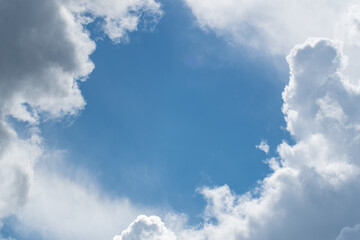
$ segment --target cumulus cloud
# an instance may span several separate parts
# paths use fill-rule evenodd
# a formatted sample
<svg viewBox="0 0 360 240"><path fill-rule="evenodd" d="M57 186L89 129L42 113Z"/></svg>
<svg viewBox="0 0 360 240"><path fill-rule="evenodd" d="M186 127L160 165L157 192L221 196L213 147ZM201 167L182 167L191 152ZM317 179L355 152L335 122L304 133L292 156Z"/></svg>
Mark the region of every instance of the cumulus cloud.
<svg viewBox="0 0 360 240"><path fill-rule="evenodd" d="M1 17L0 26L3 32L0 37L0 57L1 111L2 115L11 115L20 120L35 123L38 118L37 112L45 112L53 116L58 117L64 114L75 114L79 110L83 108L85 103L79 90L77 80L84 78L92 71L93 65L88 56L95 50L95 44L90 39L82 26L76 23L73 15L56 1L37 0L33 1L14 0L14 1L1 1L0 13Z"/></svg>
<svg viewBox="0 0 360 240"><path fill-rule="evenodd" d="M78 87L78 80L85 80L95 67L88 56L95 50L95 42L89 38L88 32L84 29L84 25L98 18L104 18L103 29L116 43L126 37L126 33L136 30L142 15L147 14L155 18L148 18L155 22L162 14L159 3L152 0L122 1L69 0L65 1L49 0L51 1L37 0L31 2L22 0L1 1L0 12L1 17L0 26L3 32L0 37L0 80L1 111L3 115L9 114L18 119L32 123L36 122L39 112L45 112L54 117L60 117L65 114L75 114L84 107L85 102ZM91 17L86 18L89 13Z"/></svg>
<svg viewBox="0 0 360 240"><path fill-rule="evenodd" d="M127 229L123 231L121 235L113 237L113 240L144 240L142 239L151 240L176 240L175 234L167 229L164 224L158 216L152 216L148 217L144 215L139 215L136 219Z"/></svg>
<svg viewBox="0 0 360 240"><path fill-rule="evenodd" d="M104 0L35 0L31 1L23 0L0 0L0 161L0 219L20 211L25 206L21 216L25 223L30 223L41 229L43 221L53 222L40 213L31 213L38 218L32 220L25 214L31 212L26 204L30 198L33 209L41 210L40 202L45 200L39 196L47 195L41 191L50 191L57 188L62 189L69 188L70 194L81 196L83 201L86 197L90 199L89 208L93 207L93 214L102 217L111 211L101 204L108 204L114 208L118 215L123 210L125 220L133 209L126 201L108 202L95 196L73 183L64 180L52 181L53 186L44 185L48 180L39 180L40 176L34 176L38 173L35 167L44 156L46 141L42 139L41 132L37 126L43 120L58 119L67 115L74 116L85 107L85 101L79 88L80 82L85 81L95 67L89 57L95 49L96 45L86 29L86 25L98 19L102 23L101 28L104 32L115 43L128 40L128 33L137 30L139 25L154 25L160 18L162 13L160 4L154 0L128 0L124 1ZM63 198L63 204L74 204L63 196L56 196L49 194L47 201L57 201ZM24 130L20 133L16 132L12 126L13 121L19 121ZM88 210L77 205L72 209L82 209L84 215ZM73 237L65 236L58 239L76 239ZM93 235L100 239L102 235ZM43 193L34 194L35 190Z"/></svg>
<svg viewBox="0 0 360 240"><path fill-rule="evenodd" d="M210 30L221 36L228 38L231 42L240 43L247 46L251 46L260 50L270 52L276 54L287 54L290 49L296 44L303 42L309 37L323 37L332 38L337 37L337 30L341 31L341 28L335 29L334 27L343 16L347 16L347 9L357 2L353 0L335 1L337 0L320 0L316 1L306 0L299 1L277 0L272 1L260 0L247 1L243 0L206 1L198 0L184 0L191 10L195 17L200 27L205 30Z"/></svg>
<svg viewBox="0 0 360 240"><path fill-rule="evenodd" d="M267 155L269 152L269 146L266 141L262 140L261 141L259 145L256 145L256 148L266 153Z"/></svg>
<svg viewBox="0 0 360 240"><path fill-rule="evenodd" d="M207 204L204 213L204 222L199 226L187 227L176 233L177 239L212 240L228 239L269 240L275 239L282 240L310 240L351 239L358 234L358 225L360 218L358 203L360 199L360 188L358 184L360 177L360 111L357 106L360 102L359 79L346 69L359 59L355 55L348 56L343 53L350 44L352 48L360 48L355 44L322 38L310 38L303 43L295 46L287 56L290 69L290 79L282 94L284 102L282 109L287 123L287 129L296 142L293 146L284 142L277 147L278 156L271 159L269 165L273 172L260 182L254 190L241 195L232 192L228 186L201 189Z"/></svg>

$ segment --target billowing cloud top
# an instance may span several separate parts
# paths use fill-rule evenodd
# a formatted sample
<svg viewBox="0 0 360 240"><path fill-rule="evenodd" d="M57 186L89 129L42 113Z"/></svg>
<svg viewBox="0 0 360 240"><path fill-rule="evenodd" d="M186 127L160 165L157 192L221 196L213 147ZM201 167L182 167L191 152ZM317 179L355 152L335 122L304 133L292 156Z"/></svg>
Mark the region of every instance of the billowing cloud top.
<svg viewBox="0 0 360 240"><path fill-rule="evenodd" d="M144 239L149 240L176 240L175 234L167 229L164 224L158 216L152 216L148 217L144 215L140 215L126 230L124 230L120 236L115 236L112 240L140 240Z"/></svg>

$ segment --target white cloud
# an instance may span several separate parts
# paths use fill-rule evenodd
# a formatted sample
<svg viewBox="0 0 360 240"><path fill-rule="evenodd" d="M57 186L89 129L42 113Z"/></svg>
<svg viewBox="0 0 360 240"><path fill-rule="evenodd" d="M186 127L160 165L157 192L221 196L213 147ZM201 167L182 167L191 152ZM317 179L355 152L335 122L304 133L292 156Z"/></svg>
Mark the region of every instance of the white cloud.
<svg viewBox="0 0 360 240"><path fill-rule="evenodd" d="M142 24L151 29L154 24L156 24L161 17L163 13L160 7L160 3L154 0L130 0L126 1L110 0L67 0L67 6L76 13L79 18L86 21L92 20L97 17L102 17L104 21L102 25L103 30L108 36L111 39L116 43L118 43L124 40L128 42L128 32L136 31L141 20L143 20ZM90 18L88 15L89 13L93 15ZM86 16L83 14L86 13Z"/></svg>
<svg viewBox="0 0 360 240"><path fill-rule="evenodd" d="M139 215L136 219L127 229L123 231L121 235L113 237L113 240L140 240L144 239L149 240L176 240L175 234L167 229L164 224L158 216L152 216L148 217L144 215Z"/></svg>
<svg viewBox="0 0 360 240"><path fill-rule="evenodd" d="M111 230L128 224L138 210L125 199L108 200L91 192L85 186L64 179L59 175L40 174L37 168L45 157L46 145L37 126L40 121L76 114L84 108L85 104L78 84L86 79L95 67L89 57L95 49L96 44L89 36L85 25L99 18L103 19L102 30L116 43L128 40L128 33L137 30L139 24L154 25L162 15L159 3L154 0L127 0L123 1L109 0L13 0L0 2L0 172L0 219L16 213L23 224L55 239L86 239L100 239L115 234ZM92 235L85 228L97 228L105 218L112 222ZM10 124L12 120L23 122L24 131L17 133ZM87 219L87 213L91 213L94 220ZM76 195L81 203L72 200ZM73 213L71 218L67 210ZM69 232L62 232L61 228L65 229ZM57 206L51 205L56 202Z"/></svg>
<svg viewBox="0 0 360 240"><path fill-rule="evenodd" d="M284 142L277 147L279 157L271 160L269 165L274 171L260 182L257 188L240 196L233 192L226 186L202 189L202 193L207 201L207 206L204 213L204 221L202 225L193 227L186 227L181 231L176 231L177 240L187 239L200 240L240 239L247 240L301 240L305 239L314 240L342 239L357 232L357 227L349 229L345 226L353 226L359 222L360 212L358 205L360 198L360 188L357 184L360 180L360 111L357 106L360 102L359 82L352 79L355 75L349 75L347 68L359 58L344 55L343 50L347 48L348 43L319 38L310 38L305 43L294 47L287 58L290 68L290 80L283 93L283 110L287 124L287 129L297 142L292 146Z"/></svg>
<svg viewBox="0 0 360 240"><path fill-rule="evenodd" d="M311 35L330 37L339 29L335 25L343 26L341 34L337 32L335 38L344 42L338 42L325 39L311 39L295 47L288 56L291 74L290 81L283 94L284 103L283 110L287 123L287 128L296 140L296 144L292 146L284 142L278 147L279 159L272 161L273 173L264 179L255 191L238 196L226 186L211 189L205 187L202 192L208 204L204 213L204 222L202 226L173 231L166 228L159 218L142 216L133 222L117 239L125 240L136 239L199 239L304 240L346 239L357 233L360 211L357 207L360 197L359 143L360 139L360 112L357 107L360 100L360 90L358 64L359 60L358 7L348 8L352 1L317 1L287 2L278 0L272 3L257 1L245 2L241 5L232 0L207 2L187 0L202 27L213 29L219 34L228 35L236 41L258 47L265 45L272 52L282 52ZM0 219L15 212L24 228L40 232L45 238L58 239L110 239L117 229L122 229L140 210L132 205L125 199L105 199L98 191L58 175L34 169L34 165L43 154L44 149L40 134L35 127L44 114L50 118L77 114L84 106L85 102L78 87L78 80L87 78L94 67L88 56L95 50L95 44L89 37L82 24L97 17L104 18L103 30L115 43L126 38L126 33L137 29L142 14L148 13L156 19L161 15L158 4L153 1L74 1L38 0L30 1L13 0L1 2L0 11L0 110ZM7 121L8 116L33 124L27 139L20 138ZM84 12L90 12L94 16L86 18Z"/></svg>
<svg viewBox="0 0 360 240"><path fill-rule="evenodd" d="M266 141L262 140L261 141L259 145L256 145L256 148L266 153L267 155L269 152L269 146Z"/></svg>
<svg viewBox="0 0 360 240"><path fill-rule="evenodd" d="M4 121L0 121L1 142L0 147L0 219L12 213L22 207L26 202L33 173L33 165L37 159L41 156L42 153L41 140L37 134L33 132L29 139L25 140L19 139L16 134Z"/></svg>
<svg viewBox="0 0 360 240"><path fill-rule="evenodd" d="M254 0L250 1L242 0L225 0L221 1L213 0L208 1L196 0L184 0L191 10L195 17L200 27L205 30L210 30L221 36L224 36L232 42L239 43L250 46L276 54L285 54L296 44L303 42L309 37L321 37L334 38L341 29L340 26L337 30L334 26L345 16L349 16L346 13L350 6L358 1L350 0L337 1L335 0L320 0L316 1L306 0L299 1L293 0L275 0L271 1L261 0Z"/></svg>
<svg viewBox="0 0 360 240"><path fill-rule="evenodd" d="M44 239L65 240L79 240L86 239L91 240L106 239L110 239L117 233L118 229L125 228L138 214L151 212L143 207L133 205L127 198L118 198L110 197L100 191L98 187L93 185L93 181L87 177L82 181L67 177L43 166L39 168L36 168L30 193L26 204L16 212L18 222L17 226L13 226L21 236L27 236L28 232L35 232Z"/></svg>

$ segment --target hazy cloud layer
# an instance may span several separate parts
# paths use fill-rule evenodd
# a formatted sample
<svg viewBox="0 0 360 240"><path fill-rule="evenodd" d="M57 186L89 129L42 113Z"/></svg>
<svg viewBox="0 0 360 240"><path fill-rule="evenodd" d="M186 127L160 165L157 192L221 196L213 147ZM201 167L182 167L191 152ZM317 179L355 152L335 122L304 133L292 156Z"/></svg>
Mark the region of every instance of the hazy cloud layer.
<svg viewBox="0 0 360 240"><path fill-rule="evenodd" d="M271 1L261 0L254 0L250 1L242 0L207 1L197 0L184 0L191 10L195 17L200 27L205 30L210 30L221 36L224 36L232 42L254 47L260 50L277 54L287 54L290 49L296 44L302 43L309 37L325 37L332 38L339 36L338 31L342 31L342 27L333 27L346 19L348 8L358 1L350 0L339 1L335 0L320 0L316 1L306 0L299 1L293 0L275 0Z"/></svg>
<svg viewBox="0 0 360 240"><path fill-rule="evenodd" d="M36 161L42 154L41 140L36 133L32 133L32 136L26 140L19 139L14 131L3 121L0 124L1 137L0 164L0 219L16 211L26 203L33 173L33 166Z"/></svg>
<svg viewBox="0 0 360 240"><path fill-rule="evenodd" d="M358 224L353 227L346 227L342 229L340 235L335 239L338 240L356 240L360 238L360 224Z"/></svg>
<svg viewBox="0 0 360 240"><path fill-rule="evenodd" d="M77 182L72 178L66 177L50 169L42 167L41 169L36 168L30 193L27 202L16 215L18 222L13 228L18 229L20 235L26 237L28 233L34 232L44 239L65 240L80 240L85 239L89 240L108 239L112 238L119 228L126 228L133 219L140 214L148 213L148 210L143 207L135 206L126 198L118 198L110 197L106 194L100 191L91 178L85 177L78 177Z"/></svg>

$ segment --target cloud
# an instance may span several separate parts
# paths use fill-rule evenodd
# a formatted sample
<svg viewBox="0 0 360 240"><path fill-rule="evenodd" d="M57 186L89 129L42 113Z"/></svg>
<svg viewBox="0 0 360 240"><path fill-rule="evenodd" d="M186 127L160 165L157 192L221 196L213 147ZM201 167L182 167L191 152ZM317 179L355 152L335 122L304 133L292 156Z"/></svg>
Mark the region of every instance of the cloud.
<svg viewBox="0 0 360 240"><path fill-rule="evenodd" d="M88 32L84 29L84 25L98 18L104 18L103 29L116 44L126 37L127 32L136 30L142 15L149 14L148 21L157 21L162 13L159 3L152 0L122 1L69 0L65 1L49 0L51 1L37 0L31 2L22 0L1 2L0 14L1 16L0 27L3 31L0 37L0 92L0 107L2 115L11 115L17 119L33 123L38 119L38 112L50 114L51 117L60 117L66 114L75 114L80 110L84 108L85 102L78 87L79 80L85 80L95 67L88 56L95 50L95 42L90 39ZM84 17L90 13L92 17Z"/></svg>
<svg viewBox="0 0 360 240"><path fill-rule="evenodd" d="M75 182L69 182L57 175L56 181L52 175L39 175L38 166L42 164L46 151L46 140L42 139L38 123L52 119L60 119L65 116L76 116L86 105L78 85L87 79L94 68L90 56L97 45L90 37L85 25L98 20L101 24L101 29L115 43L128 40L128 33L137 30L140 25L149 25L149 29L163 16L160 4L154 0L128 0L122 1L106 0L13 0L0 2L0 176L0 219L16 213L20 216L25 225L27 224L60 239L73 239L77 236L83 236L68 225L68 230L75 235L70 237L60 233L59 227L63 227L72 220L46 214L56 210L55 206L48 205L49 202L56 202L64 215L67 207L74 212L74 220L82 220L84 225L94 227L96 223L101 224L100 219L110 214L110 210L102 204L113 208L112 214L123 215L122 221L135 217L130 213L137 210L124 199L108 201L98 196ZM90 210L79 204L69 201L71 197L66 194L82 197L83 202L87 197ZM92 222L79 215L85 215L88 211L99 220ZM114 226L126 226L113 219L114 223L109 225L102 233ZM14 122L21 125L21 131L16 132L12 126ZM103 235L93 234L99 239L113 234ZM40 212L43 206L50 207ZM65 222L55 224L56 220ZM49 196L43 193L48 190ZM33 215L32 220L27 213ZM86 231L79 227L78 231ZM62 189L64 195L59 194ZM44 226L49 226L45 231ZM54 192L58 188L59 192Z"/></svg>
<svg viewBox="0 0 360 240"><path fill-rule="evenodd" d="M88 56L95 50L95 45L81 25L76 23L73 15L56 1L37 0L33 1L14 0L2 2L0 10L1 19L0 28L3 32L0 37L0 60L0 82L1 96L0 103L2 116L11 115L20 120L35 123L38 119L38 112L45 112L54 117L60 117L65 114L75 114L84 107L85 103L79 90L77 80L85 78L90 74L94 67Z"/></svg>
<svg viewBox="0 0 360 240"><path fill-rule="evenodd" d="M87 177L82 177L76 172L71 175L79 175L76 180L58 172L59 166L56 166L57 172L44 166L39 166L35 171L31 190L25 205L16 212L17 222L12 228L17 229L17 234L25 238L31 233L35 233L43 239L66 240L78 240L87 239L91 240L106 239L111 239L119 228L124 228L138 215L142 213L153 212L146 208L132 204L129 199L124 197L120 198L111 197L104 193L96 186L91 178Z"/></svg>
<svg viewBox="0 0 360 240"><path fill-rule="evenodd" d="M356 240L360 238L360 225L358 224L353 227L346 227L341 230L340 235L335 239L338 240Z"/></svg>
<svg viewBox="0 0 360 240"><path fill-rule="evenodd" d="M26 140L19 139L16 134L4 121L0 121L1 142L0 147L0 219L16 211L26 203L33 174L33 165L41 155L43 151L41 145L41 140L34 130L32 133L30 138Z"/></svg>
<svg viewBox="0 0 360 240"><path fill-rule="evenodd" d="M144 215L139 215L136 219L126 230L124 230L120 236L115 236L112 240L140 240L144 239L149 240L176 240L175 234L167 229L164 224L159 217L155 216L148 217Z"/></svg>
<svg viewBox="0 0 360 240"><path fill-rule="evenodd" d="M348 8L357 2L350 0L339 1L333 0L325 0L313 1L309 0L297 1L277 0L273 1L259 0L248 1L228 0L220 1L184 0L191 10L199 26L203 29L213 31L217 34L225 37L234 43L253 47L257 49L275 54L287 54L290 49L296 44L303 42L309 37L320 37L333 38L338 36L336 32L341 31L341 27L336 29L333 27L347 15Z"/></svg>
<svg viewBox="0 0 360 240"><path fill-rule="evenodd" d="M116 43L123 41L128 41L128 33L138 30L140 23L146 28L151 30L156 24L162 16L163 14L160 3L154 0L131 0L126 1L108 0L67 0L67 6L76 13L77 17L85 22L92 21L96 18L102 17L103 21L101 27L105 34Z"/></svg>
<svg viewBox="0 0 360 240"><path fill-rule="evenodd" d="M255 146L257 147L256 148L266 153L267 155L269 152L269 145L265 142L267 141L261 140L260 144Z"/></svg>
<svg viewBox="0 0 360 240"><path fill-rule="evenodd" d="M189 5L203 28L215 30L218 34L231 37L234 41L260 48L264 47L274 53L283 52L310 36L331 37L337 31L333 40L322 38L314 38L294 47L287 58L290 68L290 81L283 93L283 110L287 123L287 128L297 142L292 146L285 142L278 146L279 157L271 162L272 173L262 181L254 191L241 195L232 192L228 186L205 188L201 191L208 203L204 213L204 224L194 227L185 227L181 230L172 230L165 227L160 218L140 216L115 240L150 239L244 239L259 240L276 239L311 240L346 239L357 233L360 211L357 207L360 197L359 181L360 175L359 151L360 129L358 104L360 99L360 90L358 65L359 47L358 6L349 7L352 1L311 1L293 2L277 1L271 4L260 1L245 2L239 6L238 1L206 2L187 0ZM37 167L45 153L44 141L36 126L43 119L60 118L66 115L75 115L84 108L85 103L78 86L80 81L85 80L94 68L89 56L96 48L83 25L99 18L103 19L102 29L115 43L127 40L127 33L137 29L142 18L147 19L148 14L156 22L161 15L160 5L154 1L76 1L36 0L32 1L14 0L2 1L0 9L0 106L0 219L15 213L25 230L39 231L44 238L61 239L90 239L111 238L117 229L122 229L141 209L133 206L125 199L108 199L92 188L53 172L40 171ZM20 137L10 124L11 117L29 124L26 131L27 137Z"/></svg>
<svg viewBox="0 0 360 240"><path fill-rule="evenodd" d="M347 69L357 58L346 56L342 50L347 48L347 43L321 38L310 38L303 43L294 47L287 57L290 69L290 79L282 94L284 102L282 109L287 123L287 129L296 142L293 146L284 142L277 147L278 156L268 163L273 172L260 182L258 186L250 192L240 195L233 193L227 185L213 188L204 187L201 191L207 203L204 213L204 221L200 226L184 227L182 231L176 231L176 239L213 240L226 239L270 240L274 239L283 240L318 240L341 239L358 231L357 227L349 229L345 226L354 226L359 222L360 212L358 205L360 198L360 188L358 184L360 177L360 111L357 107L360 101L359 82L353 79L353 75L348 74Z"/></svg>

